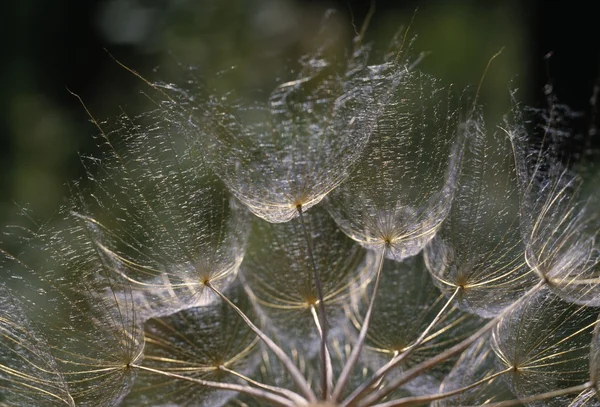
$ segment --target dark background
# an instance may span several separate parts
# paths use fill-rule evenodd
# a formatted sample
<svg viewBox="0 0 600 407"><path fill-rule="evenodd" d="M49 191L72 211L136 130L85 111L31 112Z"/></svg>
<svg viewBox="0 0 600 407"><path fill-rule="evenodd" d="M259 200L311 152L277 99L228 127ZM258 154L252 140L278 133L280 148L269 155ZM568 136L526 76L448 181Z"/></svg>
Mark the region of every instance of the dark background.
<svg viewBox="0 0 600 407"><path fill-rule="evenodd" d="M67 198L69 182L82 176L78 156L92 150L94 129L79 101L68 92L67 88L80 95L96 118L114 117L122 109L144 110L144 83L116 63L106 51L151 80L177 80L178 70L170 68L174 61L195 66L200 74L209 76L232 65L244 68L232 86L261 87L287 61L309 50L325 10L332 7L338 10L335 19L343 35L351 36L352 17L358 27L369 9L369 1L213 0L196 1L92 0L31 0L19 2L7 2L1 6L3 41L0 90L0 226L12 222L20 208L28 208L39 219L50 218ZM416 49L431 52L422 64L423 69L454 83L460 88L477 84L490 57L504 46L503 54L494 61L485 79L481 100L492 117L498 118L509 109L509 90L519 88L519 97L529 105L543 107L547 104L548 83L560 101L587 115L577 123L579 133L585 134L593 119L589 103L599 73L600 39L596 29L598 17L593 10L593 2L566 1L377 1L375 14L366 38L381 46L416 14L411 31L418 35ZM572 144L582 144L581 138L573 137ZM585 157L593 161L593 147Z"/></svg>

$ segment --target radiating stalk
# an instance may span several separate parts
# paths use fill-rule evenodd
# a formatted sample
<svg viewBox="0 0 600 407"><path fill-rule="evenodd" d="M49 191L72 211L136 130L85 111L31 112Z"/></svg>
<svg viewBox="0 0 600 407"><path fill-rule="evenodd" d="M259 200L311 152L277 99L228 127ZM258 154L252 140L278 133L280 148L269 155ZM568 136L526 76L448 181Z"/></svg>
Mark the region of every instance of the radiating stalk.
<svg viewBox="0 0 600 407"><path fill-rule="evenodd" d="M271 392L275 394L278 394L291 400L297 405L304 405L308 403L306 399L295 393L287 389L268 385L256 381L240 373L230 369L225 366L221 365L218 370L224 371L233 375L259 388L261 388Z"/></svg>
<svg viewBox="0 0 600 407"><path fill-rule="evenodd" d="M512 367L490 375L471 384L458 389L442 393L428 395L422 396L408 397L374 405L373 407L405 407L415 405L420 405L434 401L444 399L463 393L488 382L500 376L513 370Z"/></svg>
<svg viewBox="0 0 600 407"><path fill-rule="evenodd" d="M501 402L495 403L486 404L487 407L507 407L518 406L531 403L537 401L549 399L551 398L569 394L577 393L593 388L594 384L591 382L586 382L586 383L579 385L563 389L556 390L549 392L523 398L519 399L509 400Z"/></svg>
<svg viewBox="0 0 600 407"><path fill-rule="evenodd" d="M248 386L230 383L225 383L210 381L189 377L168 372L139 365L132 365L134 368L173 378L191 382L204 386L216 389L234 391L250 395L271 403L281 407L295 407L295 403L288 399L272 393L263 389L256 388Z"/></svg>
<svg viewBox="0 0 600 407"><path fill-rule="evenodd" d="M459 343L439 354L409 369L385 387L366 397L358 406L370 406L379 400L397 389L404 384L455 355L465 350L472 344L495 327L504 316L520 305L532 295L536 293L545 285L545 281L540 281L519 299L504 309L502 312L473 334Z"/></svg>
<svg viewBox="0 0 600 407"><path fill-rule="evenodd" d="M366 392L374 390L374 385L380 381L389 371L395 367L405 359L422 344L431 330L435 326L452 302L460 290L460 287L457 287L452 295L428 326L417 339L413 345L403 352L395 356L385 365L378 370L369 381L364 383L353 392L344 402L340 404L340 407L353 406Z"/></svg>
<svg viewBox="0 0 600 407"><path fill-rule="evenodd" d="M298 387L304 396L311 402L316 402L317 400L316 396L310 388L308 383L302 374L293 362L283 350L276 344L263 332L251 322L249 318L232 302L209 282L204 284L213 291L238 313L251 330L256 333L269 349L272 351L285 367L294 382Z"/></svg>
<svg viewBox="0 0 600 407"><path fill-rule="evenodd" d="M333 388L333 369L329 350L326 345L326 354L325 352L327 367L327 378L326 376L327 382L327 388ZM323 338L323 333L322 329L315 307L311 305L310 309L315 323L321 339Z"/></svg>
<svg viewBox="0 0 600 407"><path fill-rule="evenodd" d="M380 279L386 252L388 248L388 244L386 243L382 250L378 261L376 277L374 286L369 303L357 341L349 358L343 368L335 387L331 398L335 401L339 399L354 367L362 349L367 333L373 309L381 278Z"/></svg>
<svg viewBox="0 0 600 407"><path fill-rule="evenodd" d="M328 355L327 343L328 331L328 323L324 300L322 285L316 264L313 251L312 238L307 229L304 219L302 206L298 204L297 208L303 232L307 243L308 253L310 258L313 271L313 276L317 292L319 304L320 324L322 332L321 337L320 355L322 376L321 374L322 397L325 401L329 396L328 379L333 373L329 370L332 365L327 363L328 358L330 361L330 355Z"/></svg>

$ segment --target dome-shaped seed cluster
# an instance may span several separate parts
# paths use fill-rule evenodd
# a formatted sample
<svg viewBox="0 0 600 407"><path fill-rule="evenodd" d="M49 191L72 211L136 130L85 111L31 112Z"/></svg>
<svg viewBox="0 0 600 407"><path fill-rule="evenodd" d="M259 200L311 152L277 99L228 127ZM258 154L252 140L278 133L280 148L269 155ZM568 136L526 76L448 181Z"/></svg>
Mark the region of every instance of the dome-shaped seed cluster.
<svg viewBox="0 0 600 407"><path fill-rule="evenodd" d="M600 346L597 308L600 304L600 212L594 198L582 195L582 180L567 167L547 140L570 136L554 114L531 124L518 102L500 123L488 123L477 95L461 92L419 69L420 57L411 51L407 33L400 34L386 55L376 57L359 33L348 52L331 52L330 43L301 58L298 65L265 96L250 100L191 81L185 86L149 84L158 107L150 113L102 123L92 119L98 133L98 154L82 157L90 188L73 184L73 196L55 221L44 226L12 228L11 239L22 239L19 251L0 248L0 406L282 406L286 407L499 406L600 406Z"/></svg>

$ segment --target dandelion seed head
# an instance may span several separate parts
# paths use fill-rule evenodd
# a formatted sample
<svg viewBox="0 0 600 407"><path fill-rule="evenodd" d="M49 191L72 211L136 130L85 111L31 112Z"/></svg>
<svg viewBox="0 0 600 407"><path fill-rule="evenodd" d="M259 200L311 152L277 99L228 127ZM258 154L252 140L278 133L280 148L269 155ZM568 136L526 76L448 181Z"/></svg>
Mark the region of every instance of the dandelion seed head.
<svg viewBox="0 0 600 407"><path fill-rule="evenodd" d="M500 125L486 122L478 93L474 99L420 69L422 56L413 57L411 26L399 32L382 56L365 42L366 23L346 48L331 38L326 16L314 48L284 68L271 87L246 97L188 73L186 83L151 82L129 68L125 68L146 83L155 110L134 117L125 110L114 120L100 121L83 105L97 131L97 151L81 158L87 182L71 184L71 197L53 222L12 231L20 238L18 250L0 249L0 314L0 406L163 406L396 407L409 405L450 406L597 407L600 370L598 314L600 291L597 205L593 198L582 199L582 179L562 158L556 144L574 136L568 120L576 115L556 102L530 126L518 102ZM215 79L222 85L232 68Z"/></svg>

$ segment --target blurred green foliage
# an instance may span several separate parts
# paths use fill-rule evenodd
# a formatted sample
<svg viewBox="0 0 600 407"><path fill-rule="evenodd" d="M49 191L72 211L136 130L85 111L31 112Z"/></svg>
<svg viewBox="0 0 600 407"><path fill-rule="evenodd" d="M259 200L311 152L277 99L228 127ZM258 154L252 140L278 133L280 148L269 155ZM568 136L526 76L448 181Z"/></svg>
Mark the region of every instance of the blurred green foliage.
<svg viewBox="0 0 600 407"><path fill-rule="evenodd" d="M37 218L46 219L53 215L68 194L69 183L79 178L82 172L77 153L84 154L94 143L92 137L96 131L83 108L66 88L80 95L94 117L101 119L118 115L121 110L139 112L151 107L151 101L141 93L150 91L144 83L113 61L103 48L151 81L179 82L190 65L199 78L211 78L218 72L236 66L235 74L218 84L225 89L268 92L278 74L314 47L319 26L328 8L336 7L338 11L330 20L331 32L347 43L366 15L368 2L307 2L287 0L177 1L109 0L89 3L63 0L50 2L36 1L14 3L7 12L10 42L1 77L0 142L0 224L10 224L21 207L29 209ZM422 64L422 69L457 85L456 89L477 85L490 57L504 47L503 55L495 61L485 80L480 99L497 118L508 109L508 89L527 82L527 72L524 68L531 33L526 25L527 10L521 2L434 1L419 5L414 2L378 2L366 39L384 47L394 33L414 19L410 32L417 36L416 50L429 52Z"/></svg>

